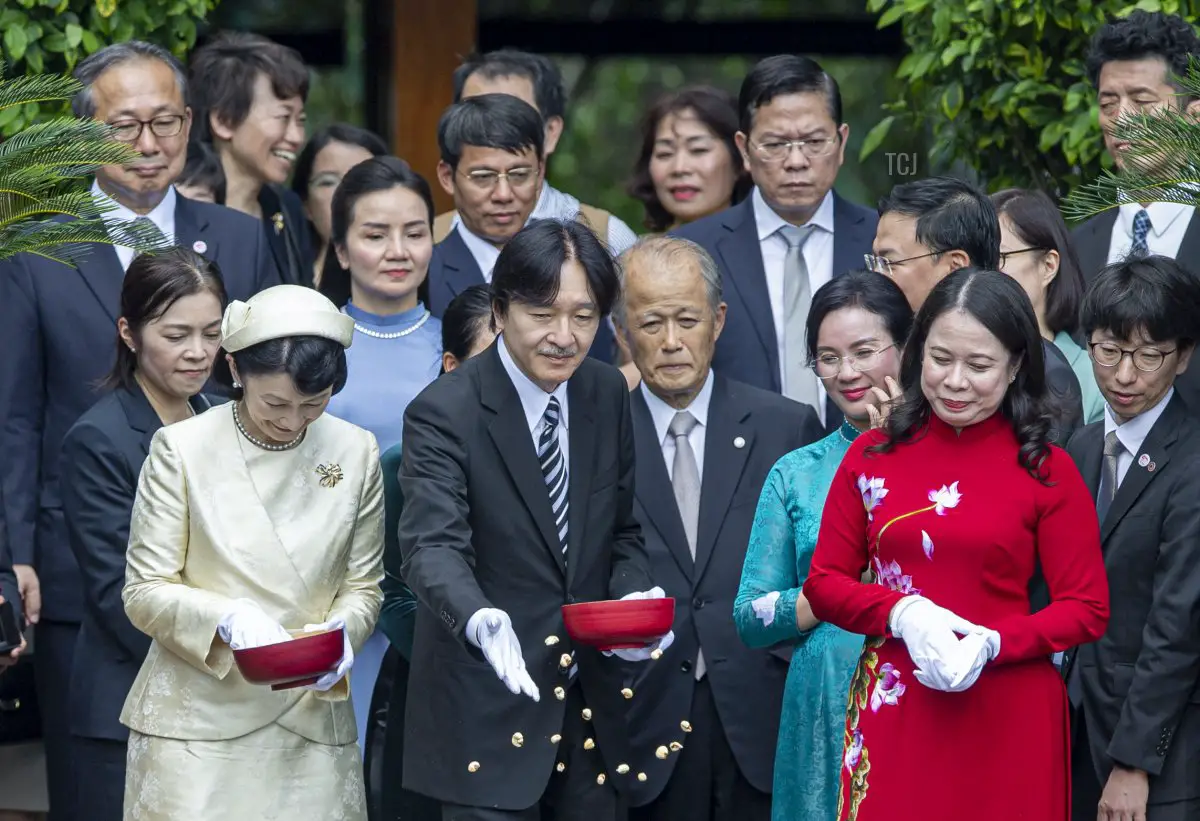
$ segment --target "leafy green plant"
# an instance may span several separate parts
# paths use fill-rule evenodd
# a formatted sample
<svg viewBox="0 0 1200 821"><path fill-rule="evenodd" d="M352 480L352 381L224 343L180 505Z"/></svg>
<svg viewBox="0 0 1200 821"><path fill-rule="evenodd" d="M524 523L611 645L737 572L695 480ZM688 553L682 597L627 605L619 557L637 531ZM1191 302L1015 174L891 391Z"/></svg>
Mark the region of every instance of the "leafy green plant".
<svg viewBox="0 0 1200 821"><path fill-rule="evenodd" d="M1137 9L1180 14L1192 20L1200 7L1198 0L995 0L868 0L868 10L880 14L879 27L901 24L908 51L896 74L907 83L901 96L884 107L888 113L863 140L862 157L888 144L888 135L900 119L931 134L930 165L939 170L958 164L974 170L989 189L1013 186L1039 188L1057 196L1099 176L1112 163L1103 150L1092 88L1086 78L1085 62L1092 34L1111 17L1121 17Z"/></svg>
<svg viewBox="0 0 1200 821"><path fill-rule="evenodd" d="M139 39L158 43L182 58L196 41L198 27L218 0L6 0L0 7L0 43L9 66L15 74L68 74L83 57L111 43ZM0 134L10 136L42 116L66 113L62 103L52 107L47 102L34 100L22 106L8 108L0 113Z"/></svg>

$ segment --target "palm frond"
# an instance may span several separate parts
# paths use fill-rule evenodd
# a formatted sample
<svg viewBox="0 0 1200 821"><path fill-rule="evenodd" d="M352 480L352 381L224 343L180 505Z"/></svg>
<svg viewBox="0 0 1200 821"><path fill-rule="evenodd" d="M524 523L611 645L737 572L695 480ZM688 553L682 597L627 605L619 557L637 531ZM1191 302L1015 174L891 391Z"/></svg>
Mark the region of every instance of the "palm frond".
<svg viewBox="0 0 1200 821"><path fill-rule="evenodd" d="M104 219L92 219L59 221L51 220L31 220L0 228L0 259L23 253L34 253L70 263L91 252L90 243L130 247L139 252L158 250L167 246L166 240L156 227L127 224L105 223Z"/></svg>
<svg viewBox="0 0 1200 821"><path fill-rule="evenodd" d="M0 167L10 164L37 165L68 168L72 166L97 166L127 163L139 156L130 144L113 141L111 127L104 123L70 118L57 118L32 125L0 144Z"/></svg>
<svg viewBox="0 0 1200 821"><path fill-rule="evenodd" d="M30 103L58 101L68 101L83 87L79 82L68 76L42 74L20 76L0 81L0 110ZM0 61L0 76L6 68L4 63Z"/></svg>

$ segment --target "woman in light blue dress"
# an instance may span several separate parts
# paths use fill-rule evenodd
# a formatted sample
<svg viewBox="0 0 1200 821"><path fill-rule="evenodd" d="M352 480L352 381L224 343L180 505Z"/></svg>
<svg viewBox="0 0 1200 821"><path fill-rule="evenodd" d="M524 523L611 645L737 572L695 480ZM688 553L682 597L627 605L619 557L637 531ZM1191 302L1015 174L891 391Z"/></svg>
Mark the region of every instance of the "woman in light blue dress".
<svg viewBox="0 0 1200 821"><path fill-rule="evenodd" d="M846 417L839 429L824 439L783 456L769 473L759 501L733 615L741 638L749 646L761 648L788 642L795 647L785 688L774 773L772 819L778 821L835 819L849 681L861 653L863 638L814 620L802 590L816 542L824 501L836 468L856 435L871 426L873 413L895 389L903 344L912 322L912 312L901 290L889 279L874 272L856 271L835 278L816 291L807 321L809 357L826 390Z"/></svg>

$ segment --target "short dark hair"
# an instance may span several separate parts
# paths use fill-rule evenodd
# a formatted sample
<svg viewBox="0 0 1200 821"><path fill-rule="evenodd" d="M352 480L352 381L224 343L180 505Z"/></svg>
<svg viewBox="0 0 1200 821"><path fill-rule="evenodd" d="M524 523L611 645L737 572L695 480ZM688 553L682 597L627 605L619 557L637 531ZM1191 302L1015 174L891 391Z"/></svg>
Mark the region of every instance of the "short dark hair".
<svg viewBox="0 0 1200 821"><path fill-rule="evenodd" d="M1191 55L1200 55L1200 38L1191 24L1181 16L1137 9L1124 18L1113 18L1096 32L1092 39L1086 62L1087 76L1094 88L1099 88L1099 78L1102 67L1108 62L1161 58L1166 64L1168 75L1164 80L1179 92L1183 90L1172 75L1187 76Z"/></svg>
<svg viewBox="0 0 1200 821"><path fill-rule="evenodd" d="M220 121L232 128L240 126L246 119L253 103L255 82L260 73L266 76L276 97L283 100L298 96L306 101L309 88L309 72L298 52L259 35L241 32L224 32L194 53L190 67L192 102L202 137L209 137L209 114L215 114Z"/></svg>
<svg viewBox="0 0 1200 821"><path fill-rule="evenodd" d="M459 361L466 360L481 334L491 326L492 312L492 297L490 288L487 284L479 283L469 287L453 298L443 313L441 330L443 351L451 354Z"/></svg>
<svg viewBox="0 0 1200 821"><path fill-rule="evenodd" d="M825 95L829 112L836 125L842 125L842 102L838 83L816 61L804 56L785 54L764 58L754 65L744 79L739 93L738 106L741 131L748 135L752 130L754 116L758 109L780 96L801 93L819 93Z"/></svg>
<svg viewBox="0 0 1200 821"><path fill-rule="evenodd" d="M539 113L544 118L565 117L566 95L563 79L557 64L551 59L542 55L511 49L503 49L481 54L477 53L468 56L453 73L453 102L460 102L466 82L473 75L479 72L485 79L492 80L507 77L523 77L530 81Z"/></svg>
<svg viewBox="0 0 1200 821"><path fill-rule="evenodd" d="M316 158L325 147L332 143L339 143L360 147L376 157L389 154L388 146L381 137L368 130L344 123L334 123L317 131L310 137L297 158L292 177L291 188L305 203L308 199L312 173Z"/></svg>
<svg viewBox="0 0 1200 821"><path fill-rule="evenodd" d="M539 160L544 159L544 125L538 112L526 102L507 94L485 94L459 101L448 107L439 120L437 137L441 160L456 170L465 145L498 149L516 154L531 147Z"/></svg>
<svg viewBox="0 0 1200 821"><path fill-rule="evenodd" d="M601 317L609 315L620 291L620 283L616 263L603 244L590 229L574 220L545 219L536 221L522 229L503 248L494 266L491 286L494 310L501 316L505 315L513 302L534 305L551 305L557 297L563 267L568 260L577 260L584 270L588 285Z"/></svg>
<svg viewBox="0 0 1200 821"><path fill-rule="evenodd" d="M858 307L877 316L882 320L894 343L902 347L908 338L913 323L913 312L903 292L893 280L868 270L855 270L839 275L822 285L814 294L806 323L807 352L810 359L816 359L819 343L818 339L821 326L829 314L842 309Z"/></svg>
<svg viewBox="0 0 1200 821"><path fill-rule="evenodd" d="M1106 267L1092 280L1084 296L1081 311L1081 325L1086 336L1097 330L1107 330L1118 338L1131 339L1140 330L1157 343L1174 342L1181 347L1191 348L1197 341L1197 325L1200 321L1200 282L1176 260L1165 256L1153 255L1129 258Z"/></svg>
<svg viewBox="0 0 1200 821"><path fill-rule="evenodd" d="M369 194L401 187L415 194L425 203L430 227L433 222L435 212L431 190L426 180L418 174L403 160L393 156L384 155L364 160L346 173L334 194L331 205L331 237L323 264L319 291L339 307L345 306L351 295L351 274L339 263L334 245L344 245L358 200ZM418 298L427 303L428 282L427 277L418 287Z"/></svg>
<svg viewBox="0 0 1200 821"><path fill-rule="evenodd" d="M223 312L228 300L222 276L216 263L187 248L173 247L140 254L132 260L124 276L120 301L120 316L126 320L135 339L139 338L147 324L159 318L181 298L205 292L213 294L217 298ZM118 333L116 340L116 359L113 367L102 383L103 388L133 390L136 385L135 376L138 364L136 353L128 348Z"/></svg>
<svg viewBox="0 0 1200 821"><path fill-rule="evenodd" d="M138 40L129 40L125 42L111 44L87 56L76 65L72 76L83 86L71 101L72 112L77 118L90 119L95 115L95 103L92 93L92 87L102 74L111 68L127 63L143 60L155 60L163 63L173 72L181 98L186 104L188 100L188 82L186 72L179 60L168 50L156 44Z"/></svg>
<svg viewBox="0 0 1200 821"><path fill-rule="evenodd" d="M175 184L212 188L215 202L223 202L225 198L226 180L223 167L218 156L210 144L201 141L191 140L187 147L187 156L184 168Z"/></svg>
<svg viewBox="0 0 1200 821"><path fill-rule="evenodd" d="M729 154L735 176L735 182L731 195L730 204L741 202L753 188L753 182L745 167L734 137L739 129L736 101L728 92L709 86L700 85L687 87L660 97L648 111L641 125L641 146L627 190L629 195L642 203L645 211L644 225L654 233L666 231L675 220L659 199L649 169L654 152L657 132L662 121L670 115L689 111L722 142Z"/></svg>
<svg viewBox="0 0 1200 821"><path fill-rule="evenodd" d="M1043 342L1031 302L1017 280L997 271L968 267L954 271L935 286L918 312L902 357L900 383L904 388L903 400L894 407L886 424L886 441L869 449L874 452L885 452L896 445L914 440L928 422L933 411L921 385L924 349L931 327L938 318L953 311L962 311L984 326L1003 346L1018 364L1016 377L1007 390L998 411L1009 421L1019 443L1018 462L1034 478L1046 481L1042 470L1052 439L1052 409L1045 376Z"/></svg>
<svg viewBox="0 0 1200 821"><path fill-rule="evenodd" d="M995 207L984 191L968 182L953 177L937 176L897 185L879 201L878 212L881 217L888 213L896 213L916 219L916 239L930 251L943 253L953 250L963 250L973 266L993 271L999 267L1000 229Z"/></svg>
<svg viewBox="0 0 1200 821"><path fill-rule="evenodd" d="M991 198L998 215L1007 218L1016 234L1026 246L1046 251L1055 250L1059 257L1059 267L1055 278L1046 289L1044 319L1049 330L1056 334L1060 332L1074 333L1078 325L1078 315L1084 287L1081 267L1068 230L1059 210L1047 194L1037 189L1007 189L993 194Z"/></svg>
<svg viewBox="0 0 1200 821"><path fill-rule="evenodd" d="M306 396L312 396L332 387L332 394L337 394L345 386L348 370L345 349L339 342L323 337L303 335L267 340L231 354L241 377L286 374L292 379L298 392ZM213 376L237 400L245 394L241 387L234 387L232 373L222 347L214 363Z"/></svg>

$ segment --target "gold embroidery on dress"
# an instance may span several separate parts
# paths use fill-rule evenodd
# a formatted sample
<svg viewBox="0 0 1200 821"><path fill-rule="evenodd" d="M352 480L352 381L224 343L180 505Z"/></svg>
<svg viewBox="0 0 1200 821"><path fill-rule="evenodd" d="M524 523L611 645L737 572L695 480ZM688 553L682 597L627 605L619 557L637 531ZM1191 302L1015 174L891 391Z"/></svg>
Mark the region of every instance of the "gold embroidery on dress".
<svg viewBox="0 0 1200 821"><path fill-rule="evenodd" d="M850 809L845 821L855 821L861 804L867 794L870 765L868 751L858 724L862 712L868 707L870 687L877 677L876 670L879 661L876 650L884 644L884 637L871 637L866 640L863 651L850 684L847 706L847 720L844 742L842 769L842 781L849 777ZM838 819L842 817L846 790L839 789L838 808Z"/></svg>
<svg viewBox="0 0 1200 821"><path fill-rule="evenodd" d="M320 477L320 486L328 488L332 488L341 481L344 477L343 473L339 465L334 462L328 465L322 464L316 467L316 472Z"/></svg>

